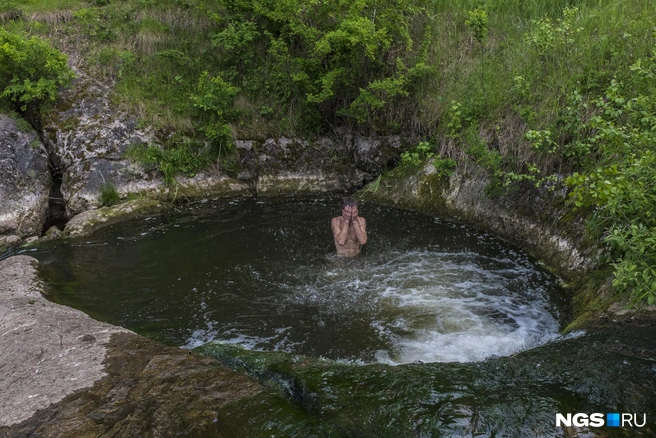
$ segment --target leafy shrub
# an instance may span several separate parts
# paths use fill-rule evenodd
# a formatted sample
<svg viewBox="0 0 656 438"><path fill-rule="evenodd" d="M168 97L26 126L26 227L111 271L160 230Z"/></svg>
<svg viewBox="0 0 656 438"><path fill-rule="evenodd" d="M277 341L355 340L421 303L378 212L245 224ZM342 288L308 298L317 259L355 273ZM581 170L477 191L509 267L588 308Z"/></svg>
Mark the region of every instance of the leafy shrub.
<svg viewBox="0 0 656 438"><path fill-rule="evenodd" d="M599 157L580 172L576 172L565 181L572 189L570 196L576 208L593 209L595 222L604 227L615 271L614 286L622 292L629 292L633 303L656 304L656 215L653 210L656 203L656 107L656 87L651 78L642 72L656 69L656 55L643 65L644 60L634 63L630 70L634 72L630 86L613 80L602 96L592 100L591 105L596 112L588 121L571 123L572 135L583 150L595 151Z"/></svg>
<svg viewBox="0 0 656 438"><path fill-rule="evenodd" d="M27 38L0 27L0 96L20 104L22 111L27 110L27 105L33 103L38 104L47 101L54 101L59 87L68 84L74 76L72 71L67 67L67 57L44 41L35 37Z"/></svg>
<svg viewBox="0 0 656 438"><path fill-rule="evenodd" d="M163 148L156 145L147 145L143 144L130 147L126 152L127 157L148 167L154 168L162 172L167 185L174 183L176 174L183 173L192 178L199 171L205 168L212 162L218 158L227 154L221 148L214 144L206 144L183 136L181 140L168 146ZM228 167L232 164L231 160L226 159Z"/></svg>
<svg viewBox="0 0 656 438"><path fill-rule="evenodd" d="M334 122L338 117L343 121L373 122L373 115L383 116L383 110L390 102L408 97L416 80L428 70L417 48L410 34L410 22L424 11L409 0L368 0L346 3L336 0L318 2L311 0L287 0L276 2L252 2L244 0L226 2L227 15L214 17L223 29L214 36L214 44L221 52L221 68L225 73L224 80L238 87L251 98L275 104L285 109L294 104L298 113L309 123Z"/></svg>
<svg viewBox="0 0 656 438"><path fill-rule="evenodd" d="M201 128L207 138L213 142L221 149L229 150L232 145L232 134L228 122L234 120L237 113L233 108L234 98L240 90L228 83L219 75L210 78L209 72L204 72L199 79L196 93L191 96L192 100L195 107L203 111L209 119Z"/></svg>
<svg viewBox="0 0 656 438"><path fill-rule="evenodd" d="M447 177L451 176L454 172L457 166L457 162L452 159L444 159L438 158L433 161L433 165L434 165L437 171L437 175L441 177Z"/></svg>
<svg viewBox="0 0 656 438"><path fill-rule="evenodd" d="M34 129L32 125L17 113L15 112L10 112L9 115L14 119L16 126L17 129L22 132L34 132Z"/></svg>
<svg viewBox="0 0 656 438"><path fill-rule="evenodd" d="M434 155L433 148L429 142L420 142L414 149L406 151L401 154L401 165L408 167L416 167L422 164L426 160L430 158Z"/></svg>

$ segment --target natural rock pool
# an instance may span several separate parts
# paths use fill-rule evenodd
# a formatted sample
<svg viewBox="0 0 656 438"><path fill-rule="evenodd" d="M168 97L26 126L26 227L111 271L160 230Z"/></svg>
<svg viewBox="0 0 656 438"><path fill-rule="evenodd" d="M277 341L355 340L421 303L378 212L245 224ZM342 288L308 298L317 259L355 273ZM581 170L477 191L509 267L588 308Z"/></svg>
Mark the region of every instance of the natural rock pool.
<svg viewBox="0 0 656 438"><path fill-rule="evenodd" d="M527 254L489 235L420 214L369 204L359 208L368 221L369 242L361 255L348 261L334 256L329 220L339 212L336 199L328 198L211 200L183 205L159 215L129 221L103 229L86 238L55 241L19 251L39 258L43 277L49 282L51 300L81 309L96 318L123 326L173 346L197 347L196 351L261 381L271 392L223 407L214 431L205 436L225 436L223 427L229 428L234 436L325 437L486 436L532 437L653 436L656 429L656 326L653 318L636 316L589 325L586 330L563 336L558 330L570 320L568 294L552 276ZM624 427L556 426L556 415L608 413L630 413L644 425Z"/></svg>
<svg viewBox="0 0 656 438"><path fill-rule="evenodd" d="M39 259L52 287L51 300L80 309L101 320L120 325L175 346L195 347L210 341L219 341L262 351L278 351L365 363L456 362L479 361L491 356L506 356L555 339L564 313L564 293L555 279L523 252L491 236L421 214L372 205L361 206L362 215L368 219L369 243L359 257L347 260L335 255L329 219L339 213L337 198L252 200L241 198L190 203L165 214L130 221L102 230L88 238L48 244L29 254Z"/></svg>

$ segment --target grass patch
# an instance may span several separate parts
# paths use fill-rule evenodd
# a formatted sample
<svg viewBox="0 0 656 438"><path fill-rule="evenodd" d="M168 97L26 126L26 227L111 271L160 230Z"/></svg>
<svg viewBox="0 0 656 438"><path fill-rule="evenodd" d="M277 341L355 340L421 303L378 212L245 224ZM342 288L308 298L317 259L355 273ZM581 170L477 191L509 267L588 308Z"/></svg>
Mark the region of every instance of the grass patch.
<svg viewBox="0 0 656 438"><path fill-rule="evenodd" d="M112 206L120 203L120 196L117 189L115 185L111 183L106 183L101 186L100 190L99 199L99 204L101 207L108 206Z"/></svg>

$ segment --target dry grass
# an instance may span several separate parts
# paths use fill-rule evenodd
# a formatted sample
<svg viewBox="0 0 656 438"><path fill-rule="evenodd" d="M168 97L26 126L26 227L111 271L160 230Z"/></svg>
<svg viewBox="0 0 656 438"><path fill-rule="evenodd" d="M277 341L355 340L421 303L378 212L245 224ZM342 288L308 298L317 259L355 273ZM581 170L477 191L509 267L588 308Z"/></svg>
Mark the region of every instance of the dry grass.
<svg viewBox="0 0 656 438"><path fill-rule="evenodd" d="M29 21L42 23L54 27L56 31L62 25L69 22L73 19L73 11L69 10L59 10L61 11L47 12L37 12L30 14Z"/></svg>
<svg viewBox="0 0 656 438"><path fill-rule="evenodd" d="M268 120L260 114L260 107L248 99L246 96L238 95L235 99L234 103L235 109L245 116L240 118L245 123L234 123L230 125L235 138L245 138L262 141L271 136L281 135L294 136L294 132L281 132L279 126L274 122Z"/></svg>
<svg viewBox="0 0 656 438"><path fill-rule="evenodd" d="M133 46L136 51L141 54L146 56L150 56L156 53L163 44L167 39L166 37L158 33L154 33L149 31L141 31L134 37L133 42Z"/></svg>
<svg viewBox="0 0 656 438"><path fill-rule="evenodd" d="M18 21L24 18L24 13L20 10L12 10L6 12L0 13L0 24L6 24L12 21Z"/></svg>
<svg viewBox="0 0 656 438"><path fill-rule="evenodd" d="M158 22L168 27L171 32L205 32L214 28L216 23L207 16L200 16L189 12L189 11L177 8L163 9L151 9L142 10L138 12L135 18L139 22L147 20Z"/></svg>

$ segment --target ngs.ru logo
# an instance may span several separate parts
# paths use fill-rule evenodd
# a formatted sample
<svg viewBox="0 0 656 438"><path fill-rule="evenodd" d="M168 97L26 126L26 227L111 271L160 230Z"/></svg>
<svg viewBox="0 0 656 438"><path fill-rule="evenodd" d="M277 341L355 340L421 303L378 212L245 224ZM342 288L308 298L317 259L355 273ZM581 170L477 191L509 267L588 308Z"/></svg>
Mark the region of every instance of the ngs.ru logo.
<svg viewBox="0 0 656 438"><path fill-rule="evenodd" d="M601 413L586 414L582 413L577 413L573 415L569 413L564 416L559 413L556 416L556 427L569 427L573 426L578 427L600 427L604 426L613 427L644 427L647 421L646 414L642 414L642 423L639 422L641 418L638 414L624 413L608 413L605 415Z"/></svg>

